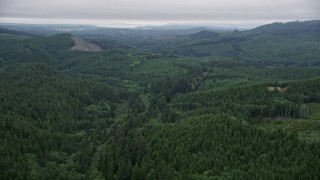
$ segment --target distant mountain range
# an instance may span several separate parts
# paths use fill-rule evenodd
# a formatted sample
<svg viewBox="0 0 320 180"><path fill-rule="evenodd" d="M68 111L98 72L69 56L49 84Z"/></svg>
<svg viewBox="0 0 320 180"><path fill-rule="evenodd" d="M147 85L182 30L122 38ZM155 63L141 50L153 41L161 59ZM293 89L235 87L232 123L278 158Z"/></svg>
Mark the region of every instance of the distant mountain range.
<svg viewBox="0 0 320 180"><path fill-rule="evenodd" d="M86 25L61 25L39 24L11 24L5 23L7 24L0 24L0 27L12 30L19 31L41 35L52 35L64 32L68 32L72 33L89 35L92 34L105 34L106 37L110 36L112 37L117 34L129 34L141 36L141 34L148 36L154 36L158 35L171 34L182 35L194 33L204 30L208 30L217 32L221 32L232 31L236 29L241 30L245 30L244 28L226 27L209 25L201 24L169 24L161 26L141 26L134 28L116 28L102 27Z"/></svg>
<svg viewBox="0 0 320 180"><path fill-rule="evenodd" d="M202 27L186 28L190 26L181 26L171 25L156 27L141 27L128 29L124 28L108 28L78 25L35 25L13 24L2 24L1 27L8 29L0 29L0 33L5 33L32 36L31 34L50 36L56 34L66 33L81 37L100 46L104 49L120 48L129 49L133 49L171 56L203 57L206 56L218 56L227 57L249 61L257 61L265 64L278 62L283 64L314 64L319 61L320 53L320 20L309 21L267 24L250 30L216 30Z"/></svg>

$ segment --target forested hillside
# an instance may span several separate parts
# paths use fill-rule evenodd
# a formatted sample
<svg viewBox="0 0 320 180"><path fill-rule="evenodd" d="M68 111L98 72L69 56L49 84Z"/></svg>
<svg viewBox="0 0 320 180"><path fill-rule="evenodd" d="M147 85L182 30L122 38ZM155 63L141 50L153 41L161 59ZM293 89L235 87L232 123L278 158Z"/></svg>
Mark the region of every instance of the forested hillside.
<svg viewBox="0 0 320 180"><path fill-rule="evenodd" d="M223 33L218 33L207 31L202 31L198 33L184 36L176 36L166 41L159 41L163 43L160 47L158 41L156 45L149 48L157 52L174 55L178 55L194 57L213 56L221 56L228 57L261 63L269 65L274 64L296 65L305 64L312 65L318 62L320 49L319 39L320 21L277 23L262 26L251 30L243 31L238 31Z"/></svg>
<svg viewBox="0 0 320 180"><path fill-rule="evenodd" d="M245 31L223 32L213 32L206 30L188 34L174 34L168 35L168 31L161 32L159 36L150 35L145 39L120 37L113 39L103 38L99 33L94 36L81 36L85 41L99 45L103 51L92 52L70 51L74 44L73 36L80 35L67 33L48 36L38 36L4 29L0 31L0 179L162 179L320 179L320 86L319 21L302 22L276 23Z"/></svg>

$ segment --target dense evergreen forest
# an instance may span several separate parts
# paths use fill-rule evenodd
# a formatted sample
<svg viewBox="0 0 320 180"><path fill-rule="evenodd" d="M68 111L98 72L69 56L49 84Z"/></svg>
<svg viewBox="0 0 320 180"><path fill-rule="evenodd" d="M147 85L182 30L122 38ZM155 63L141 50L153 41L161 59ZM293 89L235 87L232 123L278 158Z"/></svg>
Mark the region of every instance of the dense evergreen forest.
<svg viewBox="0 0 320 180"><path fill-rule="evenodd" d="M125 37L113 33L111 38L99 38L108 30L98 32L87 30L83 34L74 32L44 36L45 32L22 32L0 28L0 179L160 179L320 179L320 21L301 22L275 23L244 31L226 31L192 30L156 32L150 31L147 38L141 38L140 33L149 33L129 30L134 35ZM100 46L104 51L96 52L70 51L75 43L71 37L76 35L89 42Z"/></svg>

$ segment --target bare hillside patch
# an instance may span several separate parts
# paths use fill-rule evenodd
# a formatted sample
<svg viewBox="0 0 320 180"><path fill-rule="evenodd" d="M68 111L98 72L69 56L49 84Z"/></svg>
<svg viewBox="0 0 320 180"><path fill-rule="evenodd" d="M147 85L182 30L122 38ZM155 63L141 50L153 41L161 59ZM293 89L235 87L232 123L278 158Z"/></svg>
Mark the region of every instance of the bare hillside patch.
<svg viewBox="0 0 320 180"><path fill-rule="evenodd" d="M78 51L95 52L99 52L104 50L99 46L95 44L86 42L86 41L78 37L72 37L72 39L73 39L75 43L74 46L69 50L74 51Z"/></svg>
<svg viewBox="0 0 320 180"><path fill-rule="evenodd" d="M268 91L272 91L270 92L274 91L278 91L282 93L286 91L287 89L287 87L276 87L271 86L267 87Z"/></svg>

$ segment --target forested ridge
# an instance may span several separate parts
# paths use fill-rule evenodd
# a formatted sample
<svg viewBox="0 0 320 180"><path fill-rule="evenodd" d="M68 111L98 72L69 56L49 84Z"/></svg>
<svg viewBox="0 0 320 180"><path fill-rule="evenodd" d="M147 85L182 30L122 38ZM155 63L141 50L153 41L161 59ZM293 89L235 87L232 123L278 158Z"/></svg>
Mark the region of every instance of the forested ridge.
<svg viewBox="0 0 320 180"><path fill-rule="evenodd" d="M304 22L278 23L262 26L249 31L229 32L225 33L203 31L188 35L175 35L176 39L160 40L155 38L143 47L138 45L144 41L138 41L127 44L120 40L82 37L89 42L96 43L105 49L101 52L91 52L69 51L74 43L70 34L60 34L46 37L2 29L0 35L0 179L319 179L320 175L320 60L316 50L319 42L316 35L319 31L317 21ZM269 49L267 45L278 47L288 50L280 56L275 49ZM250 54L249 49L254 46L262 51ZM276 54L266 57L265 53L270 51ZM300 42L305 42L309 46L304 46ZM296 51L303 52L296 56Z"/></svg>

